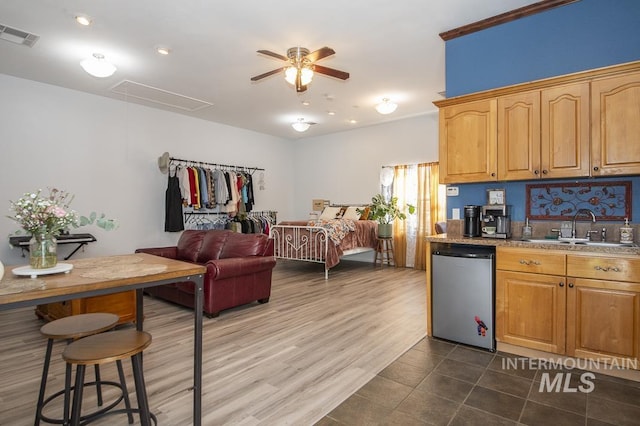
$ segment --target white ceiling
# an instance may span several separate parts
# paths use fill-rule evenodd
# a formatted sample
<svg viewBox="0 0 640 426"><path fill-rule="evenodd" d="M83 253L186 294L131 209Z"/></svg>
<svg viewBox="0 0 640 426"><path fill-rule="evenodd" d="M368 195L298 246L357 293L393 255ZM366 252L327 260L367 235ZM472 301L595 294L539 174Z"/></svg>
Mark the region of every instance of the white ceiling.
<svg viewBox="0 0 640 426"><path fill-rule="evenodd" d="M127 80L214 104L193 112L127 98L131 101L212 121L289 139L322 135L423 114L435 110L432 103L445 88L444 42L439 33L536 2L529 0L331 0L319 2L306 2L291 0L178 0L1 0L0 5L0 24L38 35L39 39L32 48L0 40L0 73L124 100L110 89ZM282 62L255 52L261 48L286 55L286 49L296 46L306 47L312 51L324 46L334 48L336 54L317 62L321 65L349 72L351 79L344 81L316 74L306 93L298 94L279 74L251 83L251 77L282 66ZM86 74L79 65L79 61L98 51L119 68L112 77L101 79ZM378 114L373 107L385 96L400 104L395 113L385 116ZM295 132L289 124L300 117L317 123L304 133ZM80 14L88 15L94 21L90 27L81 27L73 18ZM158 45L170 47L171 54L163 57L154 51Z"/></svg>

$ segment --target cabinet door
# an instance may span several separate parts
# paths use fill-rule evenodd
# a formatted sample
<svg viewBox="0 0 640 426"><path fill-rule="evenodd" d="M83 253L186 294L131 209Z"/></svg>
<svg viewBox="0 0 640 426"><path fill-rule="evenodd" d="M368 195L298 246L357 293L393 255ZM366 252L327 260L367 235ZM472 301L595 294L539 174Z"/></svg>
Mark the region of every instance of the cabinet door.
<svg viewBox="0 0 640 426"><path fill-rule="evenodd" d="M567 355L585 358L610 358L636 360L640 355L640 284L598 280L593 280L569 277L567 293Z"/></svg>
<svg viewBox="0 0 640 426"><path fill-rule="evenodd" d="M590 168L589 162L590 154L590 122L589 83L569 84L541 90L541 174L543 178L585 177L589 176Z"/></svg>
<svg viewBox="0 0 640 426"><path fill-rule="evenodd" d="M440 110L439 121L439 141L440 183L454 183L496 181L496 101L492 99L472 102L444 107Z"/></svg>
<svg viewBox="0 0 640 426"><path fill-rule="evenodd" d="M640 174L640 144L638 140L640 133L640 72L615 77L593 80L591 86L592 106L592 144L591 163L593 176L600 176L622 174Z"/></svg>
<svg viewBox="0 0 640 426"><path fill-rule="evenodd" d="M565 349L565 329L566 295L564 277L558 276L502 271L497 271L496 278L496 339L502 342L555 353L563 354Z"/></svg>
<svg viewBox="0 0 640 426"><path fill-rule="evenodd" d="M540 176L540 92L536 91L500 97L497 102L497 122L498 180L512 180L536 178Z"/></svg>

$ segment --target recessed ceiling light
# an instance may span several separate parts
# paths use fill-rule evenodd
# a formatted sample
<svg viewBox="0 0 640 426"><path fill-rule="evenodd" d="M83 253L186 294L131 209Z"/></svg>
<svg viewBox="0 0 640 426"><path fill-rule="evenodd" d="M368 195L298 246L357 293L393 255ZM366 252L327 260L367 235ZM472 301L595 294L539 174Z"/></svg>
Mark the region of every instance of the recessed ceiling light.
<svg viewBox="0 0 640 426"><path fill-rule="evenodd" d="M91 18L85 15L79 15L75 17L76 22L81 25L85 26L89 26L92 22Z"/></svg>
<svg viewBox="0 0 640 426"><path fill-rule="evenodd" d="M336 112L334 111L327 111L327 114L332 116L336 115Z"/></svg>
<svg viewBox="0 0 640 426"><path fill-rule="evenodd" d="M358 122L354 119L352 119L348 121L350 122L348 123L352 124L356 124Z"/></svg>
<svg viewBox="0 0 640 426"><path fill-rule="evenodd" d="M303 104L301 105L308 106L310 105L310 101L306 100L305 100L301 102Z"/></svg>
<svg viewBox="0 0 640 426"><path fill-rule="evenodd" d="M162 55L169 55L171 51L168 47L160 46L156 48L157 53L161 54Z"/></svg>

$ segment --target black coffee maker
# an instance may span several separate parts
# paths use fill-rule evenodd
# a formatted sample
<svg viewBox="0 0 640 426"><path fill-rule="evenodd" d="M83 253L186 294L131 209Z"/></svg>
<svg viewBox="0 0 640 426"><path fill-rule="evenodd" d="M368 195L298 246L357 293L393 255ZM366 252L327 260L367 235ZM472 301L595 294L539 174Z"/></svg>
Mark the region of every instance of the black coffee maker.
<svg viewBox="0 0 640 426"><path fill-rule="evenodd" d="M464 208L464 229L463 236L468 237L477 237L481 235L481 206L473 205L465 205Z"/></svg>

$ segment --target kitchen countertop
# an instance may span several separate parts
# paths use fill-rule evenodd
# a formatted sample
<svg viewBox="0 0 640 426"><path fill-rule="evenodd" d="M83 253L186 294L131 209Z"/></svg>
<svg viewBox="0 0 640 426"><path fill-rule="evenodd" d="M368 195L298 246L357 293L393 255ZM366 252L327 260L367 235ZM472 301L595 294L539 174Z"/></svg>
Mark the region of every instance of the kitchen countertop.
<svg viewBox="0 0 640 426"><path fill-rule="evenodd" d="M586 252L608 254L640 255L640 248L636 243L632 246L622 246L618 247L612 246L602 246L579 244L560 244L551 242L547 244L543 242L530 242L517 239L500 239L477 237L450 237L444 234L428 236L425 239L430 242L435 242L457 244L483 245L487 246L528 248L571 251L578 252Z"/></svg>

